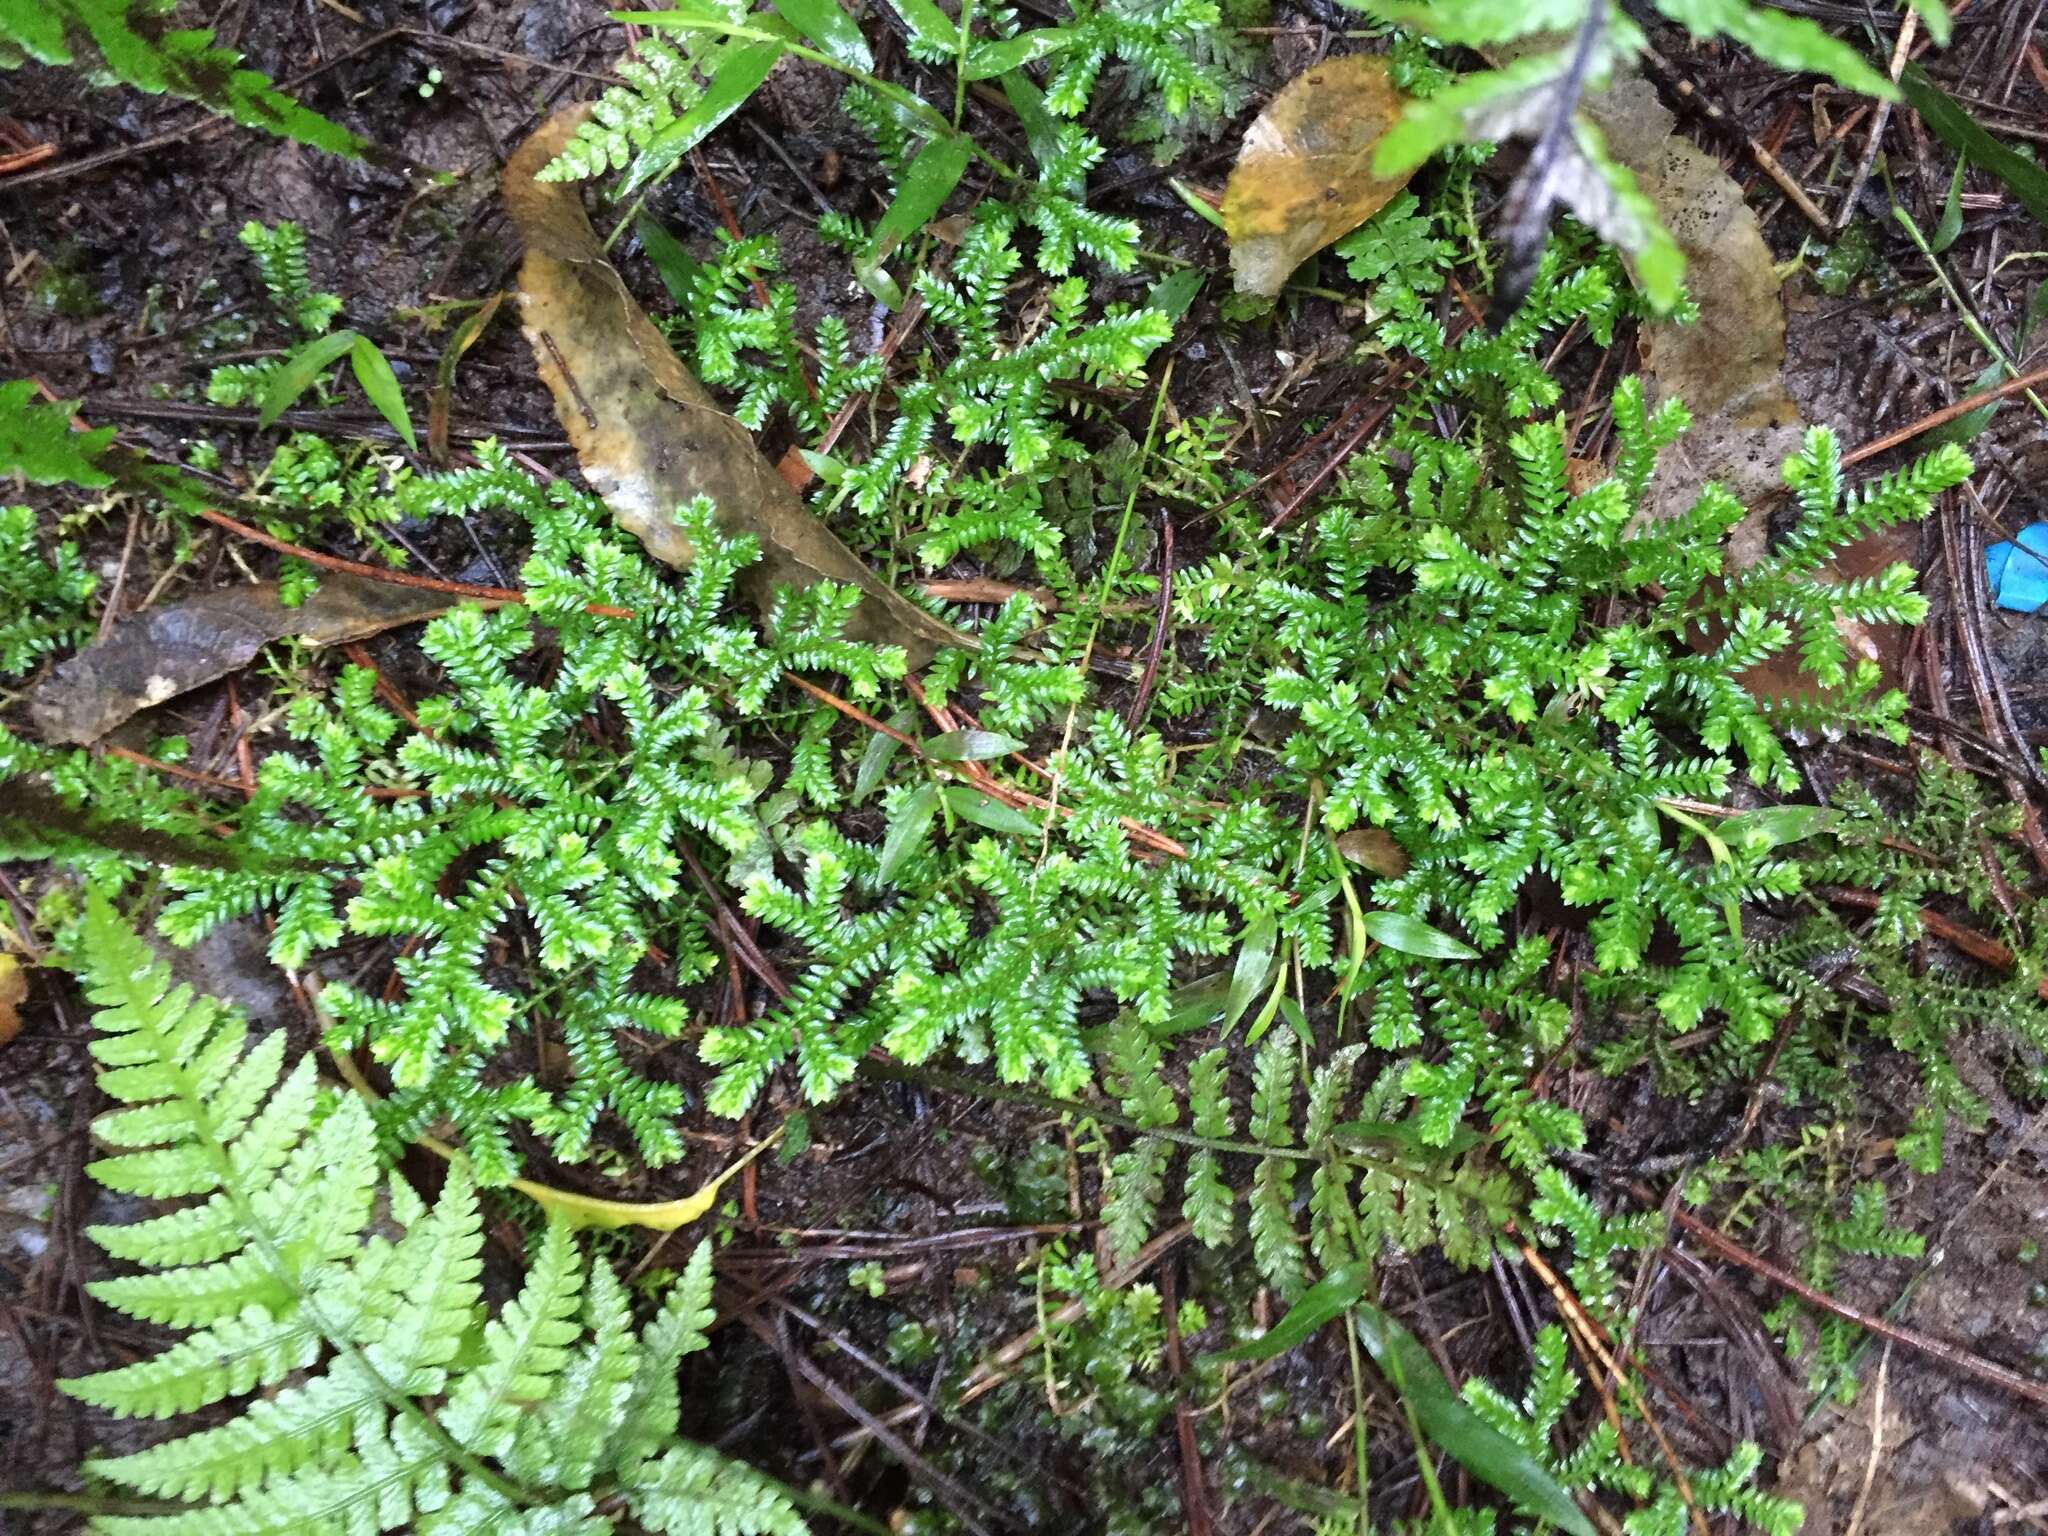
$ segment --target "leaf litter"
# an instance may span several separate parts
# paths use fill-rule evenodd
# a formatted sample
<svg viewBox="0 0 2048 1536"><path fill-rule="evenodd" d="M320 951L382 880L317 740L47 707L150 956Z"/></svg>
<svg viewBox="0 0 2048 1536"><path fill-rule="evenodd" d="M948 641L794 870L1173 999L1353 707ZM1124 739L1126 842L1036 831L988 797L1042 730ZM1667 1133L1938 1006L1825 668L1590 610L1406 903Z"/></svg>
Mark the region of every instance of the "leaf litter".
<svg viewBox="0 0 2048 1536"><path fill-rule="evenodd" d="M1639 343L1653 399L1682 398L1694 420L1691 428L1660 456L1641 515L1647 522L1675 516L1691 506L1709 482L1719 484L1751 510L1730 534L1723 561L1730 574L1752 566L1769 552L1771 507L1782 488L1781 466L1800 446L1808 423L1786 388L1787 329L1779 273L1757 217L1718 160L1675 131L1676 120L1647 79L1631 75L1588 97L1583 108L1637 178L1685 258L1687 287L1698 312L1692 321L1647 321ZM1908 527L1880 531L1840 550L1826 571L1843 580L1874 574L1907 555L1916 531ZM1816 687L1789 651L1744 674L1744 686L1761 698L1811 698ZM1851 658L1876 660L1893 681L1904 630L1842 619L1837 626Z"/></svg>
<svg viewBox="0 0 2048 1536"><path fill-rule="evenodd" d="M28 697L28 711L37 730L48 742L78 745L93 743L139 712L239 670L272 641L292 636L314 647L344 644L445 613L460 600L446 594L341 574L328 574L300 607L285 607L274 582L217 589L128 618L115 626L107 637L64 661Z"/></svg>
<svg viewBox="0 0 2048 1536"><path fill-rule="evenodd" d="M1273 298L1302 261L1361 225L1407 184L1415 167L1389 175L1376 174L1371 165L1379 143L1400 116L1403 100L1383 59L1367 54L1326 59L1289 81L1247 130L1222 200L1222 221L1230 240L1232 268L1237 292Z"/></svg>
<svg viewBox="0 0 2048 1536"><path fill-rule="evenodd" d="M832 581L857 587L864 594L845 631L850 638L901 646L912 669L923 666L939 649L973 643L905 598L869 569L804 503L763 456L747 428L720 408L681 362L607 259L574 186L535 179L567 143L588 110L579 106L557 113L520 146L506 165L502 189L507 210L526 246L518 281L523 329L586 478L622 526L663 563L686 570L695 554L674 513L699 496L709 497L725 532L757 538L762 558L742 573L742 585L763 615L770 613L776 588Z"/></svg>

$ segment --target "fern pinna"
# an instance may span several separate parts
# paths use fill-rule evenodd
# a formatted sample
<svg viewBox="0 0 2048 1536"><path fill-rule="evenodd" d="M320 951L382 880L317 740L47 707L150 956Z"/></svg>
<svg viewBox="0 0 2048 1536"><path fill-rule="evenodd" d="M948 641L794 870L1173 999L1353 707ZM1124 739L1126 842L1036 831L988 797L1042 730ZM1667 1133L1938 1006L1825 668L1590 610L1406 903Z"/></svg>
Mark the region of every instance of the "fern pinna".
<svg viewBox="0 0 2048 1536"><path fill-rule="evenodd" d="M620 1525L693 1536L797 1536L805 1527L778 1486L708 1448L679 1438L678 1360L703 1346L711 1281L709 1243L700 1246L653 1320L635 1331L628 1294L604 1260L587 1260L569 1226L555 1219L535 1238L522 1290L492 1317L484 1303L482 1217L475 1181L459 1161L431 1207L378 1164L376 1128L359 1097L320 1085L311 1055L288 1064L283 1030L254 1040L234 1010L179 984L94 887L69 954L98 1013L99 1086L120 1105L94 1125L109 1154L89 1167L98 1182L130 1196L192 1202L135 1224L92 1228L96 1243L142 1271L92 1285L103 1305L186 1336L149 1359L64 1383L65 1391L120 1417L168 1418L244 1398L234 1417L135 1453L88 1460L87 1474L144 1497L190 1506L170 1513L98 1516L94 1529L123 1536L256 1536L260 1533L605 1533Z"/></svg>
<svg viewBox="0 0 2048 1536"><path fill-rule="evenodd" d="M212 30L174 27L175 0L0 0L0 68L17 66L25 57L45 64L74 66L92 75L120 81L143 91L190 99L232 120L344 156L360 159L371 146L348 130L302 105L257 71L242 68L240 53L217 45Z"/></svg>

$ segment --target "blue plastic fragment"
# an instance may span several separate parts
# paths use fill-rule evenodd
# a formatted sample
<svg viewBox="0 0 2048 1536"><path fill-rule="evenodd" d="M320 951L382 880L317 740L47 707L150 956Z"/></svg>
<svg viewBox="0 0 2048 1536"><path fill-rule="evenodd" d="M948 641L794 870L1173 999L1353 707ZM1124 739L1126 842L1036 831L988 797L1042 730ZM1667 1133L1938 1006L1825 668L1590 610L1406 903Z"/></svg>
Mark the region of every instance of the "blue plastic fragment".
<svg viewBox="0 0 2048 1536"><path fill-rule="evenodd" d="M2034 613L2048 601L2048 522L2036 522L2021 530L2015 540L1988 546L1985 555L1987 576L1993 602L1998 607L2021 613Z"/></svg>

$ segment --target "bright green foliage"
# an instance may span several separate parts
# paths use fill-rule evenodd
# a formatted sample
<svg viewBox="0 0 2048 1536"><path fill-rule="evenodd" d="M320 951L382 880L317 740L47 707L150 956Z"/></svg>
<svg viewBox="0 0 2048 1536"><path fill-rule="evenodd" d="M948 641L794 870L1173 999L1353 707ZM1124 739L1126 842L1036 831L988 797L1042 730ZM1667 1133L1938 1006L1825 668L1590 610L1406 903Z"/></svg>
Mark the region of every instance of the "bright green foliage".
<svg viewBox="0 0 2048 1536"><path fill-rule="evenodd" d="M1047 88L1046 106L1054 112L1071 118L1085 110L1106 61L1113 56L1127 65L1148 91L1157 93L1167 113L1176 117L1194 108L1217 106L1222 91L1216 78L1199 64L1195 47L1206 31L1220 24L1220 11L1211 0L1072 0L1073 18L1063 29L1071 40L1057 56L1057 66Z"/></svg>
<svg viewBox="0 0 2048 1536"><path fill-rule="evenodd" d="M1790 927L1757 950L1758 966L1799 1005L1798 1024L1779 1053L1779 1077L1794 1094L1848 1109L1865 1060L1863 1042L1874 1037L1910 1059L1921 1075L1925 1097L1917 1104L1894 1101L1895 1112L1908 1117L1897 1142L1900 1157L1923 1174L1940 1167L1944 1132L1952 1115L1973 1128L1984 1124L1984 1099L1958 1075L1952 1047L1966 1029L1991 1050L2010 1052L2020 1071L2027 1051L2048 1048L2048 1011L2037 991L2048 927L2040 900L2021 899L2009 909L2010 893L2027 889L2031 866L2017 845L2021 808L1991 805L1975 780L1930 756L1921 760L1909 800L1893 803L1852 782L1834 796L1835 817L1802 853L1809 887L1840 886L1876 893L1878 906L1866 915L1806 897ZM1923 935L1922 909L1956 905L2019 958L2010 972L1916 965L1914 943ZM1724 1070L1749 1070L1738 1058Z"/></svg>
<svg viewBox="0 0 2048 1536"><path fill-rule="evenodd" d="M239 231L238 240L254 259L259 281L274 312L304 344L319 345L343 306L338 295L313 288L307 262L305 232L288 219L272 227L251 220ZM211 370L205 390L210 403L228 406L264 404L289 357L223 364ZM338 481L319 498L335 504L352 488ZM296 538L299 531L272 522L269 531L281 537ZM303 582L309 592L313 583Z"/></svg>
<svg viewBox="0 0 2048 1536"><path fill-rule="evenodd" d="M340 528L369 546L395 569L411 560L407 551L389 537L387 526L405 514L393 487L404 483L405 470L361 444L340 444L311 433L293 433L277 446L251 500L263 510L262 526L274 535L299 544L310 544Z"/></svg>
<svg viewBox="0 0 2048 1536"><path fill-rule="evenodd" d="M18 67L24 56L45 64L74 66L95 78L127 84L152 94L168 94L191 100L242 123L340 155L359 159L369 146L348 130L299 104L256 71L240 68L240 54L215 46L211 30L177 29L170 25L175 0L0 0L0 67Z"/></svg>
<svg viewBox="0 0 2048 1536"><path fill-rule="evenodd" d="M814 339L815 365L806 360L795 324L796 290L786 282L769 283L767 308L756 305L751 285L759 275L776 271L779 261L775 239L765 236L735 240L721 232L715 255L689 269L679 314L667 324L672 334L686 335L694 351L694 372L703 383L738 393L731 413L750 428L759 429L777 406L785 409L801 431L812 438L821 433L847 400L875 388L882 379L881 359L871 353L855 358L845 322L829 314L818 323Z"/></svg>
<svg viewBox="0 0 2048 1536"><path fill-rule="evenodd" d="M112 427L74 433L70 422L78 401L40 402L34 382L22 380L0 383L0 474L24 476L31 485L70 485L100 489L112 483L112 477L96 462L115 434Z"/></svg>
<svg viewBox="0 0 2048 1536"><path fill-rule="evenodd" d="M1421 317L1424 301L1441 289L1456 251L1451 242L1437 237L1438 217L1422 209L1419 199L1412 193L1403 192L1359 228L1336 243L1332 252L1345 260L1346 271L1354 281L1371 284L1374 309L1398 314L1412 323Z"/></svg>
<svg viewBox="0 0 2048 1536"><path fill-rule="evenodd" d="M1739 1443L1720 1467L1689 1469L1684 1491L1653 1458L1627 1456L1614 1424L1602 1418L1573 1449L1560 1455L1553 1441L1582 1383L1572 1367L1564 1329L1552 1324L1539 1332L1533 1343L1534 1372L1518 1402L1482 1378L1469 1378L1462 1389L1465 1401L1485 1423L1536 1457L1567 1490L1605 1491L1623 1496L1633 1503L1626 1529L1641 1536L1684 1536L1696 1512L1729 1518L1741 1528L1775 1536L1796 1536L1805 1524L1805 1513L1797 1503L1760 1492L1753 1486L1763 1457L1759 1448L1750 1442Z"/></svg>
<svg viewBox="0 0 2048 1536"><path fill-rule="evenodd" d="M1028 481L1063 457L1083 452L1054 418L1062 403L1055 386L1071 382L1106 384L1133 375L1171 334L1171 321L1158 311L1112 305L1090 317L1086 281L1071 277L1053 286L1044 323L1029 341L1005 345L1005 291L1022 261L1009 235L1013 214L986 214L964 236L950 278L924 272L917 281L934 321L952 334L951 357L935 373L897 385L896 418L864 462L848 466L841 484L861 514L878 516L917 459L931 448L942 420L962 445L999 444L1009 472Z"/></svg>
<svg viewBox="0 0 2048 1536"><path fill-rule="evenodd" d="M1114 1287L1105 1284L1092 1253L1071 1253L1064 1238L1048 1244L1035 1270L1040 1304L1051 1320L1046 1333L1046 1356L1052 1390L1059 1396L1087 1397L1090 1411L1063 1416L1062 1432L1092 1439L1110 1431L1145 1437L1154 1434L1171 1407L1171 1395L1155 1389L1146 1377L1159 1371L1166 1341L1164 1310L1158 1289L1149 1283ZM1082 1314L1071 1323L1063 1320L1069 1304L1078 1303Z"/></svg>
<svg viewBox="0 0 2048 1536"><path fill-rule="evenodd" d="M1041 272L1064 277L1073 270L1077 253L1085 254L1116 271L1127 271L1135 262L1140 230L1135 220L1106 215L1085 205L1086 174L1103 158L1102 144L1072 123L1048 123L1044 142L1033 141L1033 151L1039 167L1038 181L1013 204L997 204L991 211L991 223L1020 222L1037 229L1039 240L1035 260Z"/></svg>
<svg viewBox="0 0 2048 1536"><path fill-rule="evenodd" d="M1614 397L1618 450L1613 479L1569 497L1559 427L1538 420L1496 445L1512 478L1489 483L1474 450L1419 432L1395 438L1414 460L1403 489L1375 462L1363 465L1313 530L1306 576L1260 578L1219 558L1203 572L1183 611L1234 642L1262 630L1229 627L1231 607L1255 605L1273 660L1263 685L1267 704L1299 713L1282 762L1329 785L1321 820L1334 833L1361 819L1391 830L1413 857L1408 874L1375 886L1376 902L1427 920L1438 912L1486 947L1525 883L1540 870L1557 881L1567 904L1588 909L1597 967L1605 978L1642 978L1671 1029L1684 1032L1718 1009L1741 1041L1767 1040L1784 1003L1755 973L1727 916L1732 902L1795 890L1797 867L1765 850L1709 865L1667 844L1661 797L1718 798L1736 772L1787 788L1795 778L1768 711L1735 679L1798 639L1803 660L1846 688L1827 705L1830 718L1895 731L1900 699L1877 695L1874 665L1842 670L1831 615L1918 614L1900 573L1848 585L1817 576L1824 549L1864 528L1925 511L1935 493L1968 471L1961 454L1942 449L1896 476L1847 496L1831 473L1833 446L1821 432L1786 472L1800 490L1801 520L1766 560L1720 584L1720 540L1743 508L1713 487L1680 519L1631 531L1655 451L1684 425L1678 406L1647 413L1638 384L1627 380ZM1471 371L1454 356L1445 361L1467 389L1521 388L1512 369ZM1473 1080L1454 1054L1428 1082L1433 1093L1459 1102ZM1659 921L1676 933L1682 956L1674 966L1649 966L1647 941ZM1399 982L1408 960L1381 950L1364 967L1360 987ZM1374 1041L1391 1048L1411 1037L1405 1014L1373 1017ZM1603 629L1591 617L1605 597L1639 595L1640 604ZM1697 650L1688 641L1705 625L1722 637ZM1439 1009L1437 1029L1459 1015Z"/></svg>
<svg viewBox="0 0 2048 1536"><path fill-rule="evenodd" d="M57 543L53 557L45 558L37 547L35 514L30 507L0 505L0 676L27 672L42 654L54 648L82 642L89 632L85 605L97 587L97 578L81 565L76 547L70 540Z"/></svg>
<svg viewBox="0 0 2048 1536"><path fill-rule="evenodd" d="M270 228L252 220L239 231L238 240L254 257L265 292L280 315L295 328L309 335L325 333L343 305L338 294L314 290L308 270L304 229L288 219Z"/></svg>
<svg viewBox="0 0 2048 1536"><path fill-rule="evenodd" d="M742 903L769 926L799 936L813 953L790 998L758 1022L710 1029L702 1053L722 1070L708 1100L721 1113L736 1114L751 1102L770 1069L793 1051L806 1092L820 1097L848 1078L863 1052L878 1042L902 1061L921 1062L948 1048L969 1062L990 1058L1006 1082L1039 1078L1059 1092L1085 1085L1091 1071L1076 1019L1084 996L1107 992L1155 1023L1169 1017L1177 956L1220 954L1247 914L1272 915L1280 893L1259 874L1262 862L1280 857L1287 831L1253 803L1199 818L1170 803L1158 739L1133 739L1106 714L1068 765L1067 803L1077 812L1045 832L1031 819L994 835L957 834L947 846L918 845L884 878L877 847L853 841L827 823L811 823L802 834L804 878L798 887L764 871L748 880ZM1118 817L1142 818L1191 844L1189 859L1141 864ZM1319 916L1288 914L1287 929L1320 946ZM1054 851L1039 857L1041 836Z"/></svg>
<svg viewBox="0 0 2048 1536"><path fill-rule="evenodd" d="M185 943L240 912L274 907L273 959L294 968L351 932L408 937L395 1002L335 984L326 996L343 1034L389 1064L396 1090L383 1113L401 1135L445 1115L458 1125L485 1183L502 1183L516 1169L505 1122L532 1119L566 1159L587 1156L598 1112L615 1108L650 1162L674 1159L680 1088L643 1079L619 1055L618 1030L676 1035L688 1014L667 988L700 975L712 962L696 893L672 844L684 832L729 856L754 848L762 834L754 807L768 772L730 750L702 689L657 690L644 662L670 649L742 693L779 654L715 622L731 576L752 553L723 543L703 506L686 515L701 553L685 591L670 588L643 558L597 530L590 500L563 490L549 495L488 451L482 469L401 488L402 503L422 512L501 494L535 519L536 551L525 572L535 603L490 615L462 609L429 626L423 649L443 667L452 691L418 703L419 728L407 728L374 697L374 673L346 668L331 699L300 698L287 723L311 755L266 758L235 842L242 868L174 871L182 896L164 912L164 931ZM532 1028L537 1006L566 1037L573 1082L556 1096L523 1079L485 1086L488 1056L514 1028ZM523 998L492 983L487 951L511 925L530 934L546 994ZM554 626L563 659L541 687L521 661L536 641L536 618ZM784 638L793 649L861 650L791 622ZM634 620L600 618L582 612L588 602L632 609ZM669 958L658 971L646 956L657 933Z"/></svg>
<svg viewBox="0 0 2048 1536"><path fill-rule="evenodd" d="M635 1334L627 1295L605 1262L587 1262L566 1225L551 1223L536 1241L522 1290L492 1317L482 1300L483 1219L471 1174L458 1163L430 1209L398 1177L380 1178L374 1126L360 1098L319 1087L311 1055L286 1066L283 1029L253 1042L234 1011L173 982L171 974L93 888L70 956L98 1013L99 1087L121 1106L95 1122L96 1140L114 1150L88 1169L106 1187L151 1200L199 1198L158 1217L89 1232L105 1251L141 1271L90 1286L101 1304L186 1336L143 1361L63 1383L66 1392L119 1417L170 1418L254 1393L236 1416L128 1455L88 1459L86 1472L141 1496L191 1506L178 1514L96 1517L92 1528L116 1536L216 1536L223 1531L336 1533L614 1530L614 1510L654 1532L797 1536L805 1528L775 1484L678 1435L677 1361L703 1345L711 1283L709 1244L700 1246L654 1321Z"/></svg>
<svg viewBox="0 0 2048 1536"><path fill-rule="evenodd" d="M625 83L607 88L591 105L589 119L578 127L560 155L537 175L541 181L585 180L613 170L624 171L655 137L703 99L704 88L694 71L717 51L716 40L685 32L672 41L662 37L642 38L632 53L622 56L613 67Z"/></svg>

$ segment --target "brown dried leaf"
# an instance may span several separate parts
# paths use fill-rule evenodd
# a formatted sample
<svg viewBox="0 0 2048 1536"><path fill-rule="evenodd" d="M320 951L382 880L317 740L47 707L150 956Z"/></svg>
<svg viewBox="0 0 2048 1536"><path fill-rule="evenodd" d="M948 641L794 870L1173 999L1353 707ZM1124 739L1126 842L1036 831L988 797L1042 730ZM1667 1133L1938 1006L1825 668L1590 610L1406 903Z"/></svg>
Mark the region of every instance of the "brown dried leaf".
<svg viewBox="0 0 2048 1536"><path fill-rule="evenodd" d="M1806 422L1785 386L1786 326L1778 274L1758 220L1716 158L1672 132L1675 120L1647 81L1631 76L1586 101L1584 109L1605 132L1618 158L1634 171L1685 255L1687 286L1700 314L1695 324L1646 324L1641 344L1653 395L1684 399L1695 424L1660 460L1645 502L1645 520L1668 518L1688 509L1708 482L1716 482L1753 510L1730 534L1724 563L1731 572L1747 569L1768 552L1768 504L1782 488L1781 463L1799 449ZM1765 699L1811 698L1818 689L1792 653L1782 653L1742 678L1750 692ZM1874 658L1893 679L1904 630L1844 620L1838 625L1851 658ZM1823 576L1848 577L1874 573L1898 557L1906 547L1896 533L1882 533L1841 551ZM1721 638L1710 630L1695 642L1709 648Z"/></svg>
<svg viewBox="0 0 2048 1536"><path fill-rule="evenodd" d="M1235 288L1243 293L1274 297L1300 262L1362 224L1405 185L1413 171L1389 179L1373 176L1370 163L1378 143L1399 116L1401 99L1383 59L1368 54L1323 60L1288 83L1249 127L1227 185L1221 211L1230 242Z"/></svg>
<svg viewBox="0 0 2048 1536"><path fill-rule="evenodd" d="M1645 325L1641 343L1653 396L1683 398L1696 421L1693 429L1662 457L1646 503L1646 517L1659 520L1689 508L1706 482L1717 481L1744 503L1755 502L1779 487L1778 465L1797 448L1804 422L1784 386L1785 322L1773 257L1739 187L1713 157L1672 131L1676 121L1647 80L1631 75L1585 100L1582 109L1604 133L1616 158L1633 171L1686 258L1686 282L1700 313L1695 323L1656 322Z"/></svg>
<svg viewBox="0 0 2048 1536"><path fill-rule="evenodd" d="M63 663L28 697L29 716L47 741L82 745L95 741L138 712L238 670L271 641L293 635L315 646L342 644L447 612L459 600L448 595L341 574L326 574L317 592L297 609L280 605L275 583L220 589L146 612L116 625L105 641L91 645Z"/></svg>
<svg viewBox="0 0 2048 1536"><path fill-rule="evenodd" d="M1387 831L1374 827L1355 827L1338 836L1335 843L1339 853L1347 860L1384 877L1398 879L1408 872L1410 861L1405 851Z"/></svg>
<svg viewBox="0 0 2048 1536"><path fill-rule="evenodd" d="M808 586L825 579L856 586L865 594L846 631L854 638L903 646L912 668L922 666L940 648L973 644L889 588L812 512L760 453L748 429L721 409L683 365L605 258L574 184L536 182L534 174L557 155L586 112L581 107L558 112L520 147L504 169L503 193L508 213L528 246L518 277L523 329L587 479L623 527L664 563L686 569L695 554L674 517L675 509L701 495L712 499L722 528L759 539L763 557L741 577L751 597L765 614L777 586Z"/></svg>

